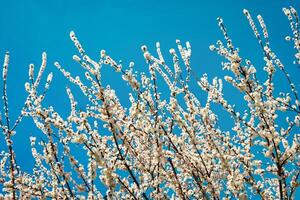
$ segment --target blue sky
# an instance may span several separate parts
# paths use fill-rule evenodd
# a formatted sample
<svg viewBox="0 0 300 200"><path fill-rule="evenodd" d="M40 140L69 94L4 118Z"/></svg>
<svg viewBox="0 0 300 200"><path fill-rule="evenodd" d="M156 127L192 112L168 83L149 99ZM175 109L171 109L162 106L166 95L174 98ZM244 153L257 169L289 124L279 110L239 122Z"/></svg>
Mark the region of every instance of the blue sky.
<svg viewBox="0 0 300 200"><path fill-rule="evenodd" d="M260 13L264 18L269 30L271 45L286 65L288 70L292 75L292 79L296 80L300 70L292 64L291 53L293 53L292 45L284 41L284 37L290 33L289 23L282 11L282 7L293 5L299 11L300 1L251 0L247 1L220 0L200 1L195 0L173 1L156 0L152 1L136 0L51 0L29 0L25 1L9 0L0 0L0 59L4 56L5 51L10 51L11 57L11 62L9 70L8 91L11 115L15 119L25 100L24 84L27 79L28 64L33 63L39 67L41 60L41 53L45 50L48 54L48 66L46 72L54 72L53 83L47 97L46 103L51 104L60 112L67 116L66 107L69 108L69 104L65 90L65 86L69 84L53 65L54 61L59 61L67 69L75 74L79 74L83 71L72 60L72 55L77 52L69 38L69 31L74 30L86 50L94 58L98 58L100 49L106 49L109 54L117 60L122 60L124 64L134 60L139 71L147 70L139 47L145 43L153 52L156 41L160 41L163 52L167 53L169 48L175 47L175 40L179 39L183 41L189 40L192 45L192 66L195 72L199 75L206 73L211 77L225 75L221 70L220 63L222 59L214 53L208 50L208 46L218 39L222 39L222 35L217 26L216 18L222 16L235 46L240 46L241 54L251 59L257 68L262 68L262 54L245 17L242 12L245 7L254 16ZM32 125L31 119L25 119L19 128L15 140L18 162L27 169L32 168L32 162L28 157L30 153L28 136L41 133ZM120 77L108 70L104 73L106 82L117 88L117 93L121 96L127 96L128 88L120 88L121 81ZM4 149L3 138L0 138L0 150ZM282 90L287 89L281 84ZM233 95L232 100L237 96ZM79 92L77 96L81 98Z"/></svg>

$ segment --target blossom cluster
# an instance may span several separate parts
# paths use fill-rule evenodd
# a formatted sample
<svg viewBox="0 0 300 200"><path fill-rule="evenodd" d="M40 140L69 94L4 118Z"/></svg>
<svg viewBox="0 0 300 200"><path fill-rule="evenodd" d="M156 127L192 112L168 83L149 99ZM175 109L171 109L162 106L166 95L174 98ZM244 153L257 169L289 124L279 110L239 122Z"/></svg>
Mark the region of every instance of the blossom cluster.
<svg viewBox="0 0 300 200"><path fill-rule="evenodd" d="M0 125L8 148L0 153L0 182L2 186L2 194L0 198L13 199L47 198L62 199L222 199L246 199L258 197L262 199L293 199L300 184L300 103L296 86L293 82L284 65L270 46L268 31L262 16L257 15L257 24L248 11L243 10L263 53L265 80L257 80L258 69L250 61L239 56L239 49L234 46L222 19L216 19L225 39L208 48L226 59L222 64L227 76L210 80L206 73L198 79L191 67L191 44L176 40L177 48L169 50L172 60L169 65L160 49L160 43L156 43L156 56L144 44L141 49L149 71L138 73L132 61L127 67L113 59L105 50L101 50L97 60L89 57L73 31L69 34L79 54L72 57L85 71L84 77L74 76L58 62L53 63L66 79L79 88L88 101L83 110L78 108L78 103L70 88L65 88L71 105L69 116L65 118L52 107L43 106L45 95L51 84L53 76L50 72L41 93L41 78L47 63L47 53L42 53L42 64L35 76L35 65L29 64L28 81L24 86L28 94L20 115L13 124L9 119L8 98L6 92L6 82L9 63L9 53L5 55L3 70L3 84L4 116L0 121ZM17 163L18 158L14 151L13 137L17 126L25 116L31 118L36 126L42 133L41 138L29 137L34 164L32 172L25 172ZM115 90L111 86L103 84L101 73L102 67L111 67L118 73L131 89L129 96L130 107L124 107ZM299 21L296 10L292 7L282 9L290 22L292 33L286 39L294 42L296 64L300 63ZM247 109L239 110L228 100L223 92L223 81L234 87L242 95L240 101L245 103ZM275 89L274 73L283 73L289 91L278 93ZM219 105L230 117L233 126L228 131L220 122L220 113L215 111L214 105ZM205 102L197 97L200 90L193 92L190 88L192 77L206 96ZM165 83L164 96L159 88L160 79ZM86 157L81 159L75 151L81 151Z"/></svg>

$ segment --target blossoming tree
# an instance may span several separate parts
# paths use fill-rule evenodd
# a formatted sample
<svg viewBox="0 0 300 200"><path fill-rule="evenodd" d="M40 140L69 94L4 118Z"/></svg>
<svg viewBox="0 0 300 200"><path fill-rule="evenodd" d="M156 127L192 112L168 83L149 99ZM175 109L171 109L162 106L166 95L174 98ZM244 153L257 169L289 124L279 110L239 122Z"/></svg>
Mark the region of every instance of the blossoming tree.
<svg viewBox="0 0 300 200"><path fill-rule="evenodd" d="M52 73L49 74L43 92L39 91L42 75L46 67L47 55L43 53L41 66L36 76L34 64L29 65L29 80L25 85L28 96L18 120L10 122L6 84L9 61L9 53L5 55L3 70L3 95L4 107L0 124L8 149L1 152L0 173L0 180L2 187L2 198L13 199L45 198L64 199L185 199L245 199L257 197L263 199L293 199L300 184L300 136L299 132L300 114L300 104L296 85L294 85L284 65L272 49L268 37L268 32L263 19L259 14L257 24L248 11L243 11L261 47L265 63L263 69L267 76L266 80L257 80L257 70L251 61L240 57L238 48L235 48L221 18L216 19L224 37L224 41L219 41L209 48L224 58L223 69L229 72L224 79L241 93L247 109L239 111L223 95L223 78L213 78L211 82L207 75L197 78L190 64L191 46L189 42L184 45L177 39L177 50L171 48L172 68L166 61L160 49L160 44L156 43L156 55L148 51L147 46L142 46L142 51L149 70L141 73L135 72L133 61L126 68L116 61L103 50L100 53L100 58L95 60L89 57L73 32L69 34L79 53L72 58L85 70L84 77L73 76L56 61L55 65L70 82L78 86L89 102L84 109L78 110L76 100L70 88L66 89L70 102L70 117L64 118L51 107L44 107L43 100L52 80ZM40 138L30 137L32 153L35 163L31 172L24 171L17 163L18 158L14 151L13 136L18 125L25 116L30 117L43 134ZM129 96L130 106L125 108L112 88L102 82L101 70L103 66L111 66L131 88ZM300 65L300 38L299 20L296 10L291 7L283 9L291 25L292 35L285 38L294 43L295 55L295 64ZM211 107L216 104L229 114L234 125L227 132L219 122L219 114ZM285 75L289 92L275 92L274 72ZM191 79L195 78L199 86L207 95L206 102L201 102L189 87ZM166 99L159 91L158 79L163 80L169 89L164 92ZM75 155L74 151L81 151L86 155L85 159Z"/></svg>

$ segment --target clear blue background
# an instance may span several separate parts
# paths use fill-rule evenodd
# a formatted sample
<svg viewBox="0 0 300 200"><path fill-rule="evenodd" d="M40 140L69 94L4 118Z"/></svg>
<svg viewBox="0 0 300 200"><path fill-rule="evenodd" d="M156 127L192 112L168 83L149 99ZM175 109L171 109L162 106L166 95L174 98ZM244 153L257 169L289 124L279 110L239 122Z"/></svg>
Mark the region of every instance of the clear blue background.
<svg viewBox="0 0 300 200"><path fill-rule="evenodd" d="M258 70L263 68L262 54L247 21L242 12L243 8L248 9L254 18L258 13L263 16L269 30L271 45L285 64L293 79L299 89L299 68L292 64L293 45L284 41L284 37L291 33L288 20L282 12L282 7L293 5L299 11L300 1L251 0L247 1L219 0L200 1L194 0L171 1L157 0L152 1L136 0L122 0L118 1L112 0L29 0L25 1L9 0L0 0L0 56L2 61L6 50L10 51L11 59L9 70L8 90L10 111L12 122L17 117L25 99L26 95L24 84L28 76L28 64L33 63L39 67L41 60L41 53L45 50L48 54L48 64L46 72L54 71L54 79L50 90L47 94L45 105L53 105L63 116L67 116L69 111L69 104L65 90L65 85L70 85L53 65L54 61L59 61L63 66L74 74L79 74L83 72L78 65L72 61L72 57L76 50L69 38L69 30L74 30L87 51L93 58L98 59L99 51L104 48L115 60L122 60L124 65L133 60L137 63L137 69L142 71L147 69L141 53L140 46L146 43L153 52L156 41L160 41L163 52L167 53L169 48L175 47L175 39L187 40L191 42L193 51L192 56L192 65L195 72L199 75L207 72L209 77L225 75L221 68L220 63L222 59L214 53L208 50L208 46L223 37L217 26L216 19L219 15L223 18L235 45L240 47L242 55L252 60ZM33 164L29 144L28 136L41 134L32 123L31 119L25 119L17 130L17 134L14 139L14 146L16 150L18 163L26 170L30 170ZM123 98L125 105L129 87L121 86L122 82L119 75L108 69L104 73L105 82L110 84L117 89L117 94ZM234 102L238 95L229 87L227 97ZM286 90L285 83L283 79L279 77L279 89ZM3 137L0 137L0 150L6 149ZM83 101L79 91L75 89L75 96L79 101ZM195 92L200 91L194 86ZM222 121L226 127L226 121Z"/></svg>

